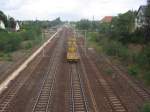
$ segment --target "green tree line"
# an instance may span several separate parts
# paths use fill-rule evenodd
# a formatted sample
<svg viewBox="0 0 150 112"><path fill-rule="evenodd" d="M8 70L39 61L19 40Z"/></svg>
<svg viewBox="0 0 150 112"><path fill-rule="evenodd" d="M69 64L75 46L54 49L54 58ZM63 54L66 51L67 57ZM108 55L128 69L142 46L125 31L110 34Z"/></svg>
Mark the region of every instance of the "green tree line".
<svg viewBox="0 0 150 112"><path fill-rule="evenodd" d="M42 29L58 25L62 23L59 17L54 20L50 21L21 21L22 25L21 26L21 30L17 32L14 32L10 30L0 30L0 60L4 58L9 55L6 54L10 54L15 51L23 49L29 49L38 44L41 43L42 39ZM15 19L11 18L9 19L10 23L8 22L9 21L4 19L8 18L2 13L0 13L1 20L3 20L6 25L7 26L14 27L15 23ZM10 24L11 23L13 24Z"/></svg>

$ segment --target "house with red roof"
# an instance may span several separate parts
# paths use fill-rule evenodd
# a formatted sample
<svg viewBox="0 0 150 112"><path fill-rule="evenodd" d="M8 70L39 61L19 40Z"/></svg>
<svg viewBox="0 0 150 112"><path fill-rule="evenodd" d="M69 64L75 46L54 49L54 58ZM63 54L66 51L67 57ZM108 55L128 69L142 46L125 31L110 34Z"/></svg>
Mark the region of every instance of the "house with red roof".
<svg viewBox="0 0 150 112"><path fill-rule="evenodd" d="M111 22L113 17L111 16L106 16L102 19L101 20L100 22L103 23L110 23Z"/></svg>

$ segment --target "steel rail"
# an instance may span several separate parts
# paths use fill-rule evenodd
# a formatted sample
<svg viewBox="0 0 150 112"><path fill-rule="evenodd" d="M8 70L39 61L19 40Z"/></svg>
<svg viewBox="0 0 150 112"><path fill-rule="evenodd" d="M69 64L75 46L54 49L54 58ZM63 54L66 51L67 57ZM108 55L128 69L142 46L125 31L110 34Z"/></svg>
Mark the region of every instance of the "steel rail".
<svg viewBox="0 0 150 112"><path fill-rule="evenodd" d="M84 91L83 83L81 79L81 77L78 71L77 65L71 64L71 73L70 71L71 79L71 96L72 110L71 108L72 112L80 111L85 112L89 112L88 110L88 106L86 98Z"/></svg>
<svg viewBox="0 0 150 112"><path fill-rule="evenodd" d="M33 112L48 112L49 106L51 105L49 105L51 101L52 96L55 88L54 87L56 81L54 80L56 80L56 76L59 64L61 54L62 50L63 40L59 39L59 41L57 45L54 49L54 53L52 55L51 62L49 64L49 68L44 79L43 78L43 83L42 85L39 93L33 108L32 111Z"/></svg>

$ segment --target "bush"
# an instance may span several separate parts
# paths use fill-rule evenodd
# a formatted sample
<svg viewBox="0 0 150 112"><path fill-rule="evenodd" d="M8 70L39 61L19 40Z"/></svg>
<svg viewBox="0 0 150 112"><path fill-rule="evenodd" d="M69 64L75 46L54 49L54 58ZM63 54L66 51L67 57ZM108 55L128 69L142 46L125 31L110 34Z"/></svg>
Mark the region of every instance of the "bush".
<svg viewBox="0 0 150 112"><path fill-rule="evenodd" d="M98 41L98 35L99 37L98 33L95 32L93 33L94 32L90 33L92 32L88 33L88 37L87 35L88 39L88 40L96 42Z"/></svg>
<svg viewBox="0 0 150 112"><path fill-rule="evenodd" d="M149 85L150 83L150 71L149 71L144 74L144 78L147 84Z"/></svg>
<svg viewBox="0 0 150 112"><path fill-rule="evenodd" d="M104 35L96 33L89 33L89 37L90 37L89 39L92 43L93 41L97 43L98 46L101 46L102 50L107 54L111 56L115 56L119 57L123 60L127 59L125 60L130 61L132 59L132 55L133 55L126 46L122 45L121 42L113 40L109 40L111 39L105 37Z"/></svg>
<svg viewBox="0 0 150 112"><path fill-rule="evenodd" d="M141 52L135 55L134 56L133 58L135 63L137 63L140 67L145 69L149 69L150 63L150 46L145 46L144 50Z"/></svg>
<svg viewBox="0 0 150 112"><path fill-rule="evenodd" d="M139 69L137 65L133 65L129 67L128 70L129 74L133 76L137 76L139 73Z"/></svg>
<svg viewBox="0 0 150 112"><path fill-rule="evenodd" d="M146 57L147 61L147 63L150 67L150 45L147 45L144 49L143 53Z"/></svg>
<svg viewBox="0 0 150 112"><path fill-rule="evenodd" d="M40 26L35 24L30 24L32 25L26 25L24 26L24 30L20 32L9 32L9 33L5 31L0 31L0 51L3 52L12 52L18 50L20 47L20 43L21 45L22 41L26 41L29 40L33 41L32 43L38 44L40 42L41 38L41 33ZM28 48L27 49L32 47L32 44L31 43L27 43L29 44L24 48Z"/></svg>
<svg viewBox="0 0 150 112"><path fill-rule="evenodd" d="M32 25L26 25L22 28L24 28L24 32L23 30L22 35L23 40L35 40L35 39L40 37L41 33L41 31L40 26L39 26L35 24L30 24Z"/></svg>
<svg viewBox="0 0 150 112"><path fill-rule="evenodd" d="M113 41L111 41L111 42L104 46L105 50L108 55L117 56L120 46L117 42Z"/></svg>
<svg viewBox="0 0 150 112"><path fill-rule="evenodd" d="M134 62L135 62L141 67L145 67L146 64L147 66L148 61L147 56L145 54L141 53L140 53L136 55L134 55Z"/></svg>
<svg viewBox="0 0 150 112"><path fill-rule="evenodd" d="M128 59L130 55L130 53L128 49L119 42L115 41L111 41L106 43L105 42L104 49L105 51L108 55L117 56L123 59Z"/></svg>
<svg viewBox="0 0 150 112"><path fill-rule="evenodd" d="M107 68L105 71L107 75L112 75L113 74L113 70L111 68Z"/></svg>
<svg viewBox="0 0 150 112"><path fill-rule="evenodd" d="M14 51L18 49L21 42L21 37L18 35L20 34L14 33L1 32L0 41L0 50L6 52L10 52Z"/></svg>
<svg viewBox="0 0 150 112"><path fill-rule="evenodd" d="M124 46L120 46L120 48L118 52L118 56L121 57L122 60L127 60L128 62L131 58L132 53L125 47Z"/></svg>
<svg viewBox="0 0 150 112"><path fill-rule="evenodd" d="M10 54L8 53L4 53L0 52L0 60L12 61L12 58Z"/></svg>
<svg viewBox="0 0 150 112"><path fill-rule="evenodd" d="M147 104L144 104L141 110L141 112L150 112L150 103L145 103Z"/></svg>

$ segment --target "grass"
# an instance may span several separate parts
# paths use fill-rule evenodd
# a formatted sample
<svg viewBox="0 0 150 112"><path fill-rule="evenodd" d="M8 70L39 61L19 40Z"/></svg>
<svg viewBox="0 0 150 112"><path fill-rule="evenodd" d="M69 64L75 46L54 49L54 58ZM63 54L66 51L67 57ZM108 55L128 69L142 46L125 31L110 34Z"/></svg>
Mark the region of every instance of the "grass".
<svg viewBox="0 0 150 112"><path fill-rule="evenodd" d="M113 70L109 68L108 67L105 71L107 75L112 75L113 74Z"/></svg>
<svg viewBox="0 0 150 112"><path fill-rule="evenodd" d="M135 76L139 75L139 69L137 65L131 65L133 66L129 66L128 69L128 73L133 76Z"/></svg>
<svg viewBox="0 0 150 112"><path fill-rule="evenodd" d="M24 49L26 50L30 49L36 45L39 45L37 44L41 43L42 38L41 33L41 27L37 24L31 24L27 25L24 25L22 30L19 32L9 32L1 30L0 33L0 60L6 60L10 61L11 59L11 53L15 51Z"/></svg>
<svg viewBox="0 0 150 112"><path fill-rule="evenodd" d="M98 35L97 33L92 34L94 33L88 33L87 36L87 41L88 39L87 43L88 41L88 46L93 47L91 48L95 48L96 51L101 52L102 52L102 48L103 49L101 45L100 47L100 44L95 41L97 41L96 38Z"/></svg>
<svg viewBox="0 0 150 112"><path fill-rule="evenodd" d="M138 79L142 79L149 87L150 84L150 51L150 44L149 46L145 46L144 50L137 52L133 51L135 50L129 49L127 45L123 45L121 42L114 40L112 40L108 38L103 35L94 33L89 33L88 36L88 45L94 48L95 48L98 53L104 53L112 57L115 57L115 59L117 58L122 64L126 65L126 66L128 70L129 75L133 76ZM109 75L109 71L108 69L108 73Z"/></svg>
<svg viewBox="0 0 150 112"><path fill-rule="evenodd" d="M12 61L12 57L11 57L10 53L0 53L0 62L1 60L8 61Z"/></svg>
<svg viewBox="0 0 150 112"><path fill-rule="evenodd" d="M145 103L142 108L141 111L142 112L150 112L150 103Z"/></svg>

